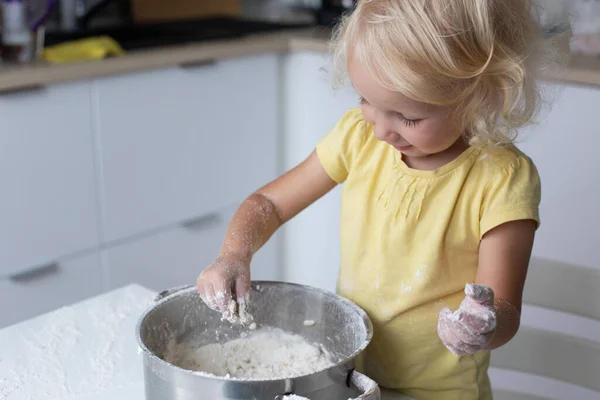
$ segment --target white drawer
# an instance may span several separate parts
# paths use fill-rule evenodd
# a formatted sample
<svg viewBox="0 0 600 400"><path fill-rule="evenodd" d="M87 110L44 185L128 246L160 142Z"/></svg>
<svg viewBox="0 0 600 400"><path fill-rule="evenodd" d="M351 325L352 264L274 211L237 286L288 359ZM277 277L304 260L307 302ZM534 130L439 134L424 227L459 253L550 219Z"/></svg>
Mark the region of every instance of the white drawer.
<svg viewBox="0 0 600 400"><path fill-rule="evenodd" d="M0 302L1 306L0 319L0 328L28 319L53 310L88 298L103 293L103 277L99 254L95 253L91 255L61 263L51 264L35 270L24 272L6 279L0 280Z"/></svg>
<svg viewBox="0 0 600 400"><path fill-rule="evenodd" d="M214 64L188 66L102 79L97 84L100 127L101 159L103 182L103 209L105 236L107 242L125 238L202 215L239 202L253 191L277 175L277 56L262 56L218 62Z"/></svg>
<svg viewBox="0 0 600 400"><path fill-rule="evenodd" d="M99 245L98 233L92 126L91 86L88 82L55 86L40 90L0 95L0 178L2 189L0 200L0 280L8 276L87 249L95 248Z"/></svg>
<svg viewBox="0 0 600 400"><path fill-rule="evenodd" d="M132 283L136 283L157 291L185 284L195 284L198 274L217 257L233 211L228 211L208 214L196 220L158 234L115 247L105 251L109 270L110 289L121 287ZM277 240L274 236L255 256L252 266L252 279L273 280L280 278L277 266Z"/></svg>

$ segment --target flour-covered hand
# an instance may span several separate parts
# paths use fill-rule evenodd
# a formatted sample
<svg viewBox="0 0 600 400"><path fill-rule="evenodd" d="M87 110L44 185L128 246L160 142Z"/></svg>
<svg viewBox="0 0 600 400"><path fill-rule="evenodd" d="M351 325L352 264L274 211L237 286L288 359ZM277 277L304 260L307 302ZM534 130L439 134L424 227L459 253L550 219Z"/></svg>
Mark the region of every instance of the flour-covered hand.
<svg viewBox="0 0 600 400"><path fill-rule="evenodd" d="M229 254L220 256L208 267L201 273L197 280L198 291L201 298L211 309L222 313L224 319L234 324L246 324L251 323L253 319L247 309L249 301L250 281L250 261L243 257Z"/></svg>
<svg viewBox="0 0 600 400"><path fill-rule="evenodd" d="M440 312L438 323L438 335L446 347L457 356L472 354L486 350L492 339L496 330L497 314L494 305L494 292L490 287L483 285L467 284L465 288L466 297L455 312L446 307Z"/></svg>

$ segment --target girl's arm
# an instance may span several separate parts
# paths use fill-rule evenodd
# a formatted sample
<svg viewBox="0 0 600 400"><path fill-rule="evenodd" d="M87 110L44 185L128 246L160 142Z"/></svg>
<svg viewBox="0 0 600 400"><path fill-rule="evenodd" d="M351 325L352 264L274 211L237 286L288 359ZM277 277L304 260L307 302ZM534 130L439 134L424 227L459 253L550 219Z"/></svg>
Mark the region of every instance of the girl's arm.
<svg viewBox="0 0 600 400"><path fill-rule="evenodd" d="M441 339L448 349L459 356L497 348L509 342L519 330L522 301L522 295L534 240L536 222L532 220L520 220L503 224L487 232L480 243L478 268L475 284L468 284L465 289L466 297L456 312L446 308L441 311L438 323L438 332Z"/></svg>
<svg viewBox="0 0 600 400"><path fill-rule="evenodd" d="M254 253L262 247L278 228L335 187L337 183L331 179L322 166L314 150L309 157L296 167L252 194L244 201L233 216L224 239L218 258L200 274L197 283L199 293L203 300L212 308L222 312L227 316L233 301L244 302L249 291L250 281L250 262Z"/></svg>
<svg viewBox="0 0 600 400"><path fill-rule="evenodd" d="M239 253L249 258L263 246L278 228L335 187L337 185L325 171L317 156L315 150L307 159L290 171L258 190L246 199L234 215L230 224L220 253Z"/></svg>
<svg viewBox="0 0 600 400"><path fill-rule="evenodd" d="M522 220L503 224L485 234L480 244L478 270L475 283L490 287L494 293L494 303L496 310L496 330L488 349L495 349L505 344L513 338L519 329L523 290L535 236L536 222L532 220Z"/></svg>

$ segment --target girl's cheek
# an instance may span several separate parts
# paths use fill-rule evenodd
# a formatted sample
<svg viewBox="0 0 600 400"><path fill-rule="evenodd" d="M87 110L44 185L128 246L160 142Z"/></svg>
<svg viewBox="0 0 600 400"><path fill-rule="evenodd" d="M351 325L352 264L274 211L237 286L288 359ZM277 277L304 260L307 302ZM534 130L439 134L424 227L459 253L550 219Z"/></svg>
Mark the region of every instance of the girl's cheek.
<svg viewBox="0 0 600 400"><path fill-rule="evenodd" d="M364 105L361 106L362 113L366 121L371 124L374 124L374 120L372 112L372 110L370 110L368 106Z"/></svg>
<svg viewBox="0 0 600 400"><path fill-rule="evenodd" d="M427 129L416 129L412 128L409 135L408 131L405 137L414 147L420 148L427 151L437 148L440 144L436 134L431 132Z"/></svg>

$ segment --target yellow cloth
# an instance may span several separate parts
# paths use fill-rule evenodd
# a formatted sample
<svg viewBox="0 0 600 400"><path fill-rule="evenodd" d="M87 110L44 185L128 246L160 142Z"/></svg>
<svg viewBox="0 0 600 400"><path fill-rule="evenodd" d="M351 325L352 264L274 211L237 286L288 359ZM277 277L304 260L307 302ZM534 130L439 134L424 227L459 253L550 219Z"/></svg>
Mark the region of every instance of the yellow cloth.
<svg viewBox="0 0 600 400"><path fill-rule="evenodd" d="M452 162L434 171L413 170L405 164L400 153L391 146L375 139L371 125L364 121L360 108L346 113L335 127L317 144L317 154L327 173L338 183L343 183L341 226L341 263L337 292L364 308L374 322L374 338L364 357L362 369L384 387L394 389L417 400L487 400L492 398L488 375L489 351L459 358L446 349L437 335L437 321L440 310L446 306L455 310L463 299L465 284L475 280L480 239L489 230L510 220L533 219L539 223L540 181L536 168L530 159L514 147L489 154L475 148L469 148Z"/></svg>
<svg viewBox="0 0 600 400"><path fill-rule="evenodd" d="M50 63L65 63L82 61L103 59L110 56L119 56L125 53L119 44L111 38L107 36L99 36L63 43L45 48L43 52L43 58Z"/></svg>

